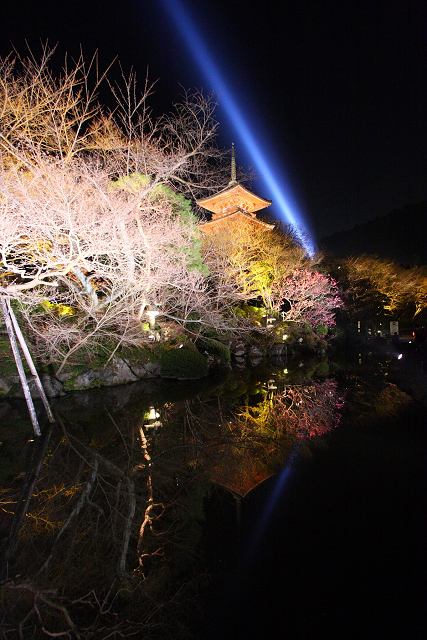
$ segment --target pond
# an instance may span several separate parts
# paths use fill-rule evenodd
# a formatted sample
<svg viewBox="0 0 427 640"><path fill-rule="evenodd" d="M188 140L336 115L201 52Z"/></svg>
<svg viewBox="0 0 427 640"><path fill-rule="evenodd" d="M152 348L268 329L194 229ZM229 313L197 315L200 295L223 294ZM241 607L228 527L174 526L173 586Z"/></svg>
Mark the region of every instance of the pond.
<svg viewBox="0 0 427 640"><path fill-rule="evenodd" d="M51 401L57 423L43 426L43 437L34 439L24 405L17 401L1 402L1 480L0 531L2 547L2 632L4 637L42 638L61 632L65 637L216 638L302 637L416 637L425 624L422 606L426 564L425 537L426 438L425 409L391 383L398 364L386 356L356 355L352 362L282 361L219 372L204 381L155 381L73 394Z"/></svg>

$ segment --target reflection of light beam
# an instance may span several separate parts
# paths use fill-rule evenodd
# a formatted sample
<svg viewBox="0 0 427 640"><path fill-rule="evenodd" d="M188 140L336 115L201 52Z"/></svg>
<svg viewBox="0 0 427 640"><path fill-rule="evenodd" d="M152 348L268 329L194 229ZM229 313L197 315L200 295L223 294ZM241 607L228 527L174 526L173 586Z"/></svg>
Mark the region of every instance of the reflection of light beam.
<svg viewBox="0 0 427 640"><path fill-rule="evenodd" d="M226 111L230 120L241 136L249 153L268 187L274 201L280 209L285 220L296 228L298 234L298 227L304 226L301 215L293 211L289 203L290 196L286 197L285 188L281 180L277 179L265 157L259 145L242 115L217 66L214 62L188 13L181 2L177 0L163 0L163 3L180 32L182 37L202 70L212 84L216 93L220 96L222 108ZM313 254L313 245L304 237L300 238L309 254Z"/></svg>
<svg viewBox="0 0 427 640"><path fill-rule="evenodd" d="M296 459L299 445L297 445L292 452L287 464L282 470L279 475L273 490L263 511L258 522L258 525L253 535L246 554L246 562L255 550L267 526L277 502L281 495L285 485L291 474L293 464Z"/></svg>

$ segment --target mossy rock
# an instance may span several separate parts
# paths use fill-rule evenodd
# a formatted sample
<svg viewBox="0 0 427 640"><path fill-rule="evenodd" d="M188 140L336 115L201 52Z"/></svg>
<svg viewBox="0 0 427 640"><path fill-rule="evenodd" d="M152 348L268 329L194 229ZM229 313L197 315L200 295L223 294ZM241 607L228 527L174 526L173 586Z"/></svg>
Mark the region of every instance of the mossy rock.
<svg viewBox="0 0 427 640"><path fill-rule="evenodd" d="M174 348L164 352L160 359L161 370L160 375L164 378L174 378L182 380L187 379L197 379L206 376L209 368L207 359L193 346L187 345L180 348Z"/></svg>

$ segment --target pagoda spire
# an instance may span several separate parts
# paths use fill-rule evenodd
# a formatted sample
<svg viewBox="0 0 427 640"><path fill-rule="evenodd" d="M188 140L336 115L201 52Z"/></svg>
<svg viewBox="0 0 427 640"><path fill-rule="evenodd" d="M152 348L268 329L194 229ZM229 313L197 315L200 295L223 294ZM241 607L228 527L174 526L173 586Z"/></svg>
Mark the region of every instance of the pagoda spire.
<svg viewBox="0 0 427 640"><path fill-rule="evenodd" d="M237 182L236 177L236 171L235 152L234 143L232 143L232 147L231 166L231 180L229 184L231 185L236 183Z"/></svg>
<svg viewBox="0 0 427 640"><path fill-rule="evenodd" d="M212 195L197 201L197 204L204 209L212 213L212 217L210 221L201 223L199 227L204 235L215 234L220 232L237 226L242 227L256 228L265 231L272 230L275 224L269 224L257 219L256 212L270 206L272 202L264 199L251 192L237 181L235 153L234 143L232 143L231 156L231 179L227 187Z"/></svg>

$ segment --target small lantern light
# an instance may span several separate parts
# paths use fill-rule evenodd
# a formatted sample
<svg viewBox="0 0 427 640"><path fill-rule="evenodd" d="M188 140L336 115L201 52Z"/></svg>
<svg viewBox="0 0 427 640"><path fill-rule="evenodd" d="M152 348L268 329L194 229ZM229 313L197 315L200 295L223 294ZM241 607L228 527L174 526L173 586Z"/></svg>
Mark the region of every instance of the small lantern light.
<svg viewBox="0 0 427 640"><path fill-rule="evenodd" d="M153 407L155 406L150 406L148 413L146 416L147 424L143 424L146 429L152 429L156 430L157 428L162 426L162 424L159 420L160 415L158 411Z"/></svg>
<svg viewBox="0 0 427 640"><path fill-rule="evenodd" d="M150 306L150 307L146 312L147 317L148 317L150 329L154 330L155 326L155 319L160 312L156 307Z"/></svg>

